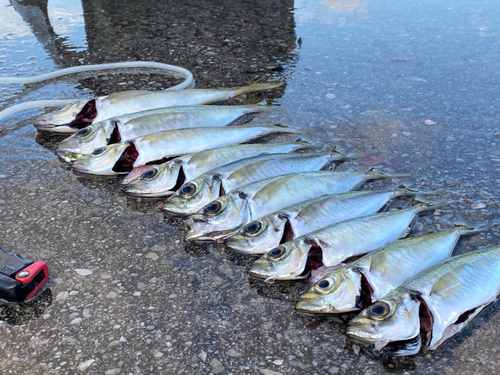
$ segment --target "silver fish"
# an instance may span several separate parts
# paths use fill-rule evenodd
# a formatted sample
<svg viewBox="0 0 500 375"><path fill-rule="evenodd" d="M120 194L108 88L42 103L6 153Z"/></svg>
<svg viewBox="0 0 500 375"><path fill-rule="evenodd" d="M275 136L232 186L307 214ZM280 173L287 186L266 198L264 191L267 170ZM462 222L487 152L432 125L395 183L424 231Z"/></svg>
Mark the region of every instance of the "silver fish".
<svg viewBox="0 0 500 375"><path fill-rule="evenodd" d="M94 150L92 154L84 156L76 160L73 165L74 170L84 173L100 175L111 175L126 174L134 168L148 163L166 158L171 158L216 147L226 146L247 141L257 137L277 132L290 133L300 133L300 130L278 125L269 126L254 124L255 125L234 126L222 127L190 128L164 131L147 135Z"/></svg>
<svg viewBox="0 0 500 375"><path fill-rule="evenodd" d="M390 199L401 196L415 195L417 193L403 186L399 186L394 189L374 191L359 191L340 194L330 194L318 197L286 208L272 213L249 223L242 228L226 242L226 246L238 252L249 254L264 254L280 244L329 225L353 218L374 214L387 204Z"/></svg>
<svg viewBox="0 0 500 375"><path fill-rule="evenodd" d="M403 177L407 175L394 175L382 173L374 170L369 170L365 172L331 172L327 171L294 173L288 175L273 177L243 186L209 203L195 215L190 216L188 222L192 229L186 235L186 240L209 240L220 241L234 234L243 225L279 209L328 193L342 193L360 187L366 180Z"/></svg>
<svg viewBox="0 0 500 375"><path fill-rule="evenodd" d="M60 143L57 148L56 153L60 160L67 162L71 162L84 155L91 154L95 149L141 136L161 131L185 128L208 127L220 127L232 124L246 115L253 113L260 113L270 111L273 107L257 105L241 106L209 106L200 105L194 106L169 107L147 111L135 112L139 116L131 119L128 114L93 124L78 131Z"/></svg>
<svg viewBox="0 0 500 375"><path fill-rule="evenodd" d="M333 161L345 159L349 157L334 151L328 152L305 154L291 154L260 155L247 159L239 160L207 172L184 185L164 203L163 209L172 213L192 214L198 211L211 201L241 186L270 177L293 173L320 170Z"/></svg>
<svg viewBox="0 0 500 375"><path fill-rule="evenodd" d="M303 313L322 314L343 313L361 310L422 271L439 263L450 257L460 236L479 232L489 229L489 226L482 226L474 228L461 225L456 225L451 229L398 241L383 248L368 254L342 268L329 273L320 280L305 293L301 296L296 305L296 310Z"/></svg>
<svg viewBox="0 0 500 375"><path fill-rule="evenodd" d="M196 89L153 91L138 90L115 93L92 100L83 100L79 102L70 104L40 117L34 122L34 126L39 130L62 133L73 133L88 126L92 123L101 121L125 114L158 108L177 106L205 104L219 102L249 92L271 89L281 86L281 83L254 83L247 86L227 89Z"/></svg>
<svg viewBox="0 0 500 375"><path fill-rule="evenodd" d="M445 203L433 204L420 203L409 208L387 212L351 219L325 227L297 238L292 241L277 246L255 262L249 272L251 276L269 281L280 280L294 280L307 278L308 268L315 269L321 266L332 267L348 261L353 257L368 253L387 245L408 234L411 225L419 212L430 210L443 206Z"/></svg>
<svg viewBox="0 0 500 375"><path fill-rule="evenodd" d="M128 178L133 171L122 181L122 184L128 184L125 189L126 193L131 195L149 197L157 197L170 196L180 187L185 183L190 181L204 173L235 161L250 158L262 154L287 153L310 147L309 143L301 141L291 143L245 144L221 147L182 156L174 159L162 164L149 166L137 177Z"/></svg>
<svg viewBox="0 0 500 375"><path fill-rule="evenodd" d="M451 258L421 273L384 296L370 307L364 310L350 322L346 334L353 339L374 345L377 353L390 353L398 355L408 355L415 354L422 350L434 350L448 339L466 327L483 309L496 300L500 292L500 245L484 250L471 252Z"/></svg>

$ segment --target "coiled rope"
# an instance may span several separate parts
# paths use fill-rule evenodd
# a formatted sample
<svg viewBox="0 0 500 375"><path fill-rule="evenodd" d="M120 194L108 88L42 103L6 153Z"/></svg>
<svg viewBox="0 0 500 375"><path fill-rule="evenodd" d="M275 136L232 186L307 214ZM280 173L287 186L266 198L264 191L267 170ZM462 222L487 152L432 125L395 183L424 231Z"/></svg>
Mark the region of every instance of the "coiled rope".
<svg viewBox="0 0 500 375"><path fill-rule="evenodd" d="M81 72L96 71L112 69L133 68L151 68L171 71L179 73L186 78L183 82L165 90L180 90L194 86L194 79L192 73L187 69L173 65L163 63L143 61L135 61L133 62L125 62L88 65L67 68L34 77L0 77L0 83L9 84L24 84L40 82L58 77ZM45 107L56 107L69 104L82 99L65 99L63 100L44 100L27 102L12 106L0 112L0 120L22 110Z"/></svg>

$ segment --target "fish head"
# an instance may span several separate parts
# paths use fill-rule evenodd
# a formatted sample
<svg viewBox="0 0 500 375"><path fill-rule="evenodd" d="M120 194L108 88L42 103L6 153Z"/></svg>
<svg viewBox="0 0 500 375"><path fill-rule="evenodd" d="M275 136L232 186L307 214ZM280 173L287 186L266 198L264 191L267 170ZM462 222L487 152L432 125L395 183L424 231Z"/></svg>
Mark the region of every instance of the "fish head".
<svg viewBox="0 0 500 375"><path fill-rule="evenodd" d="M208 176L200 176L183 185L172 195L164 203L163 210L173 213L180 214L193 214L197 212L210 202L219 197L220 195L221 180L210 175Z"/></svg>
<svg viewBox="0 0 500 375"><path fill-rule="evenodd" d="M239 192L234 192L218 198L214 200L201 209L197 214L191 216L187 221L191 228L186 235L185 239L189 241L215 241L220 242L235 233L244 224L250 221L250 214L247 200L245 195Z"/></svg>
<svg viewBox="0 0 500 375"><path fill-rule="evenodd" d="M304 294L299 299L295 307L296 310L303 313L321 314L343 313L360 310L357 306L357 299L359 295L361 287L361 274L349 267L339 269L330 273L317 282Z"/></svg>
<svg viewBox="0 0 500 375"><path fill-rule="evenodd" d="M76 129L69 126L76 118L77 116L83 109L88 102L88 100L84 100L66 105L57 109L52 112L42 115L35 120L33 125L39 130L46 131L64 133L74 133Z"/></svg>
<svg viewBox="0 0 500 375"><path fill-rule="evenodd" d="M91 154L83 156L75 161L72 166L74 170L78 172L99 175L113 175L122 174L119 172L115 172L113 168L127 148L131 144L128 142L119 143L110 145L96 149Z"/></svg>
<svg viewBox="0 0 500 375"><path fill-rule="evenodd" d="M249 272L251 276L268 281L281 280L295 280L308 278L302 274L306 267L308 251L311 247L310 242L300 238L277 246L268 252L254 263Z"/></svg>
<svg viewBox="0 0 500 375"><path fill-rule="evenodd" d="M122 181L122 184L128 184L125 188L125 193L132 195L148 197L160 197L172 195L174 192L174 188L180 168L178 164L171 161L158 165L144 166L147 167L139 177L130 182L127 180Z"/></svg>
<svg viewBox="0 0 500 375"><path fill-rule="evenodd" d="M286 218L280 214L273 214L253 221L247 224L242 228L226 242L226 246L238 252L249 254L264 254L276 246L279 245L282 238L286 222Z"/></svg>
<svg viewBox="0 0 500 375"><path fill-rule="evenodd" d="M393 348L399 345L404 346L411 345L416 340L420 338L420 324L419 315L420 303L418 299L413 297L407 293L400 294L393 291L364 310L350 322L346 333L352 339L374 345L377 352L383 352L386 347L390 344Z"/></svg>
<svg viewBox="0 0 500 375"><path fill-rule="evenodd" d="M56 149L56 153L60 160L66 162L72 162L84 155L91 154L94 150L107 145L115 127L114 121L107 120L102 122L97 123L79 130L61 142Z"/></svg>

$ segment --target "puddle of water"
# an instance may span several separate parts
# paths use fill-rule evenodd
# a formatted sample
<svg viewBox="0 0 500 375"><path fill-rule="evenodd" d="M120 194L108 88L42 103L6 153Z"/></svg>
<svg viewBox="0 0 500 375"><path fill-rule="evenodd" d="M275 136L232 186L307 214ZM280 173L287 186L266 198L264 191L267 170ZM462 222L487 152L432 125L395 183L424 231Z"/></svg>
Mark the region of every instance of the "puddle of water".
<svg viewBox="0 0 500 375"><path fill-rule="evenodd" d="M274 102L286 108L279 116L307 130L308 139L336 144L365 155L359 160L344 164L343 169L367 168L375 163L389 170L411 173L410 181L424 189L440 191L439 199L455 201L451 207L421 217L412 234L448 228L460 213L472 224L498 221L500 210L498 201L500 168L498 84L498 8L494 1L470 3L332 1L312 2L296 1L199 1L196 8L174 2L42 1L37 4L0 0L0 74L28 75L73 65L126 60L151 60L177 64L192 70L199 88L240 86L261 78L284 81L285 85L271 94ZM343 335L349 317L315 318L295 314L292 306L305 284L268 285L249 279L247 272L253 259L234 254L220 246L183 244L184 227L180 218L164 218L156 200L141 200L124 196L118 180L76 176L51 153L60 138L37 134L28 121L18 121L31 114L22 114L0 125L0 215L2 247L30 258L47 260L53 276L49 298L25 308L0 310L0 346L4 351L0 366L20 372L40 373L81 370L100 372L237 373L377 373L386 371L499 372L495 359L499 326L498 303L487 309L473 324L434 353L408 358L374 358L370 348L359 347ZM0 95L4 106L27 100L96 95L131 89L158 89L170 86L170 80L157 72L96 77L87 76L40 85L8 86ZM498 229L461 240L455 252L460 253L500 243ZM269 93L255 93L234 102L253 103L268 97ZM74 269L89 269L92 274L79 275Z"/></svg>

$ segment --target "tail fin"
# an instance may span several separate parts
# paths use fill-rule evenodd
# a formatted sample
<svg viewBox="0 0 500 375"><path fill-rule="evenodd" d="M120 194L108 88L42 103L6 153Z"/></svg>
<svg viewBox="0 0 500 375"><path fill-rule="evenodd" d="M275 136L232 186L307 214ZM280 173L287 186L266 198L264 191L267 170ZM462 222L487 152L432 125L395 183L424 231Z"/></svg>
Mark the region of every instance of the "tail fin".
<svg viewBox="0 0 500 375"><path fill-rule="evenodd" d="M277 132L290 133L303 133L303 129L295 128L284 125L278 124L274 124L276 125L269 125L268 127L276 129Z"/></svg>
<svg viewBox="0 0 500 375"><path fill-rule="evenodd" d="M494 223L489 225L481 225L476 227L469 225L461 213L459 213L455 216L457 216L456 220L452 228L458 228L459 230L460 235L465 235L489 230L489 229L494 226L499 224L498 223Z"/></svg>
<svg viewBox="0 0 500 375"><path fill-rule="evenodd" d="M418 194L416 194L413 203L413 207L417 208L417 212L421 212L430 210L434 210L451 204L455 202L454 201L432 202L425 199L421 196Z"/></svg>
<svg viewBox="0 0 500 375"><path fill-rule="evenodd" d="M284 111L286 108L282 106L274 106L264 101L261 102L255 105L249 105L248 108L250 109L250 113L261 113L275 111Z"/></svg>
<svg viewBox="0 0 500 375"><path fill-rule="evenodd" d="M470 226L459 223L455 223L452 228L458 228L460 235L466 235L470 234L477 233L489 230L489 229L494 226L499 224L498 223L494 223L489 225L482 225L475 227Z"/></svg>
<svg viewBox="0 0 500 375"><path fill-rule="evenodd" d="M331 156L332 160L343 160L341 161L347 160L351 160L357 158L359 154L357 153L349 153L342 148L341 146L335 145L325 145L321 147L320 147L318 151L329 152L331 153Z"/></svg>
<svg viewBox="0 0 500 375"><path fill-rule="evenodd" d="M404 183L397 186L393 189L395 198L396 197L403 196L430 195L434 195L439 193L439 191L421 191L415 186L411 184L406 184Z"/></svg>
<svg viewBox="0 0 500 375"><path fill-rule="evenodd" d="M397 178L408 177L411 175L407 174L397 174L387 173L379 171L380 167L373 167L366 171L367 176L371 179L378 179Z"/></svg>
<svg viewBox="0 0 500 375"><path fill-rule="evenodd" d="M234 88L230 90L230 97L234 97L245 93L266 90L273 89L279 87L283 85L283 83L258 83L258 81L255 82L246 86L238 87Z"/></svg>

